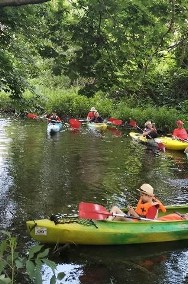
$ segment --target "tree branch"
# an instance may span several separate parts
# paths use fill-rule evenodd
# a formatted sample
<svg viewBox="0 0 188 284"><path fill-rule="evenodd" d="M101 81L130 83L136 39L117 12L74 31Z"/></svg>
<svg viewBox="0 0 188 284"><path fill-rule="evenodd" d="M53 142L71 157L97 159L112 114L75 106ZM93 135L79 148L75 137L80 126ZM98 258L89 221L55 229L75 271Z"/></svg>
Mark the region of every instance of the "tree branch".
<svg viewBox="0 0 188 284"><path fill-rule="evenodd" d="M32 4L39 4L41 3L51 1L49 0L0 0L0 7L13 6L18 6Z"/></svg>

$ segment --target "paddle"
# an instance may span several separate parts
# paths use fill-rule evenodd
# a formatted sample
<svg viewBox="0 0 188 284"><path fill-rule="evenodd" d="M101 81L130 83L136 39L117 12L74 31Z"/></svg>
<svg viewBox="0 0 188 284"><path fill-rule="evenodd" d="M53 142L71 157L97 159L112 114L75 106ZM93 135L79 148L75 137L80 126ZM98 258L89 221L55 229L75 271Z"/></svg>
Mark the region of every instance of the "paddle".
<svg viewBox="0 0 188 284"><path fill-rule="evenodd" d="M156 142L158 150L160 150L164 152L165 152L165 145L161 142L154 139L155 143ZM142 131L143 133L143 129L142 129L137 125L136 121L132 120L130 120L128 124L132 127L136 128ZM153 139L150 135L146 135L151 139Z"/></svg>
<svg viewBox="0 0 188 284"><path fill-rule="evenodd" d="M182 142L184 142L188 143L188 139L178 138L180 137L174 137L176 138L171 138Z"/></svg>
<svg viewBox="0 0 188 284"><path fill-rule="evenodd" d="M117 126L118 126L122 125L123 121L112 117L110 118L109 118L107 122L108 122Z"/></svg>
<svg viewBox="0 0 188 284"><path fill-rule="evenodd" d="M72 118L70 120L69 118L69 123L71 127L71 128L78 129L81 127L81 122L79 120Z"/></svg>
<svg viewBox="0 0 188 284"><path fill-rule="evenodd" d="M85 219L104 220L109 216L114 216L123 217L131 219L141 220L146 221L157 221L155 220L146 218L138 217L132 217L126 214L118 214L112 213L107 211L106 208L101 205L92 203L81 202L79 205L79 217Z"/></svg>

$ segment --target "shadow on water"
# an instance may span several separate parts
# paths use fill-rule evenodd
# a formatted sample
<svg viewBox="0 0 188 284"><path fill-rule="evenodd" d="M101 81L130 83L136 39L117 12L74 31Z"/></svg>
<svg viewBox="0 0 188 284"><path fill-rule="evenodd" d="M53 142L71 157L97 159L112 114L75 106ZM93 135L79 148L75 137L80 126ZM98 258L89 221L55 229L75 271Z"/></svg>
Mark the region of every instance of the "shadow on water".
<svg viewBox="0 0 188 284"><path fill-rule="evenodd" d="M186 279L187 275L185 272L181 279L176 275L179 264L176 257L180 257L182 262L181 265L180 272L185 270L188 264L187 241L182 241L180 242L170 242L163 244L158 243L139 245L111 246L70 246L66 245L52 250L52 258L58 263L57 268L58 272L62 271L66 274L62 283L88 283L94 283L98 284L107 283L115 283L119 284L128 283L149 283L163 283L163 279L164 278L168 281L164 283L182 283L183 279ZM61 264L62 262L67 265L63 267ZM174 282L172 282L170 274L172 275ZM49 273L48 268L46 273ZM72 268L70 272L70 267Z"/></svg>

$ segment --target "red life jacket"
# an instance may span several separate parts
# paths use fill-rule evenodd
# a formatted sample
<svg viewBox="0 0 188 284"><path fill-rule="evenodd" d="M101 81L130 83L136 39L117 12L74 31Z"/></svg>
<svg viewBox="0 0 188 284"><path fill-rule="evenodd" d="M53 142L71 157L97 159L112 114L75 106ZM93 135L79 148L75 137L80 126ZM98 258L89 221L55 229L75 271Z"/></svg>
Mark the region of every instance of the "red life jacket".
<svg viewBox="0 0 188 284"><path fill-rule="evenodd" d="M95 115L95 111L90 111L87 116L87 119L90 120L94 119L95 117L94 113Z"/></svg>
<svg viewBox="0 0 188 284"><path fill-rule="evenodd" d="M37 115L32 113L28 113L27 116L27 118L34 119L35 119L39 117Z"/></svg>

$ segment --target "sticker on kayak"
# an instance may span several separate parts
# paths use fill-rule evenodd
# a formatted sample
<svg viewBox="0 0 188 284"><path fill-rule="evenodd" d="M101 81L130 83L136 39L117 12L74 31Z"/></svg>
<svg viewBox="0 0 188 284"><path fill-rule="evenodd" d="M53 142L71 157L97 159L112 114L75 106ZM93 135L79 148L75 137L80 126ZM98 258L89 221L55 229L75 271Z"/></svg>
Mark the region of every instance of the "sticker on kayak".
<svg viewBox="0 0 188 284"><path fill-rule="evenodd" d="M47 235L47 228L43 227L35 227L35 235Z"/></svg>

